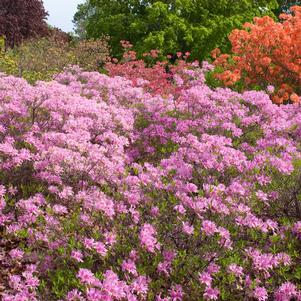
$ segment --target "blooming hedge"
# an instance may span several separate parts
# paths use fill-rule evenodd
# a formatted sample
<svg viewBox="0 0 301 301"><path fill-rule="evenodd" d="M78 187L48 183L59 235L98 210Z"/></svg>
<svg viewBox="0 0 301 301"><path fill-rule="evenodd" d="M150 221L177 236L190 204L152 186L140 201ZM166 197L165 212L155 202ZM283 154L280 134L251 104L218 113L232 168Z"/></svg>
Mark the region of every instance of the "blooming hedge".
<svg viewBox="0 0 301 301"><path fill-rule="evenodd" d="M171 94L175 97L178 97L182 89L187 88L190 84L191 74L195 77L199 66L198 60L191 63L187 61L190 55L189 51L185 53L179 52L176 53L174 65L169 62L173 58L169 55L163 57L159 50L152 50L143 54L143 58L138 59L136 52L132 50L133 45L128 41L121 40L121 44L124 50L123 58L119 61L115 58L105 64L105 68L109 76L113 77L118 76L124 77L132 82L133 86L143 88L144 91L155 95L159 94L163 96L167 96Z"/></svg>
<svg viewBox="0 0 301 301"><path fill-rule="evenodd" d="M212 89L205 85L205 73L213 67L204 62L203 68L183 69L182 73L188 83L176 93L164 96L147 92L121 77L110 77L94 72L84 72L76 66L57 76L55 82L38 82L34 87L21 79L0 75L0 163L1 167L0 212L1 242L0 246L1 280L0 292L4 301L65 300L71 301L124 300L156 300L167 301L190 300L301 300L301 206L300 202L301 156L300 149L301 109L298 105L277 106L271 103L269 95L263 92L250 91L240 94L224 88ZM180 79L172 85L182 85Z"/></svg>
<svg viewBox="0 0 301 301"><path fill-rule="evenodd" d="M269 85L273 85L276 89L272 93L272 99L274 103L278 104L290 102L296 103L300 102L298 95L301 95L301 10L301 6L294 6L290 8L292 14L280 14L281 22L274 21L271 17L267 16L260 18L254 18L254 23L245 23L243 30L236 29L229 35L229 39L232 45L232 54L221 54L219 50L215 49L212 53L215 65L221 68L214 76L221 81L227 86L234 86L240 83L246 89L257 87L264 89Z"/></svg>

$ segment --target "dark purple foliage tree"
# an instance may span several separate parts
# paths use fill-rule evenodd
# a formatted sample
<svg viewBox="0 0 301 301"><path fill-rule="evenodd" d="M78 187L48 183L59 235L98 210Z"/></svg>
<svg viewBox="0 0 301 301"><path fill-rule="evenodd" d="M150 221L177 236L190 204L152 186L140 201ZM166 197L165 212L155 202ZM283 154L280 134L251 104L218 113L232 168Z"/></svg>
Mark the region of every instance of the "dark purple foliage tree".
<svg viewBox="0 0 301 301"><path fill-rule="evenodd" d="M47 24L45 20L48 14L45 10L42 0L0 0L0 36L6 36L6 47L10 47L12 48L16 45L20 44L23 40L37 36L44 36L48 33L48 28Z"/></svg>

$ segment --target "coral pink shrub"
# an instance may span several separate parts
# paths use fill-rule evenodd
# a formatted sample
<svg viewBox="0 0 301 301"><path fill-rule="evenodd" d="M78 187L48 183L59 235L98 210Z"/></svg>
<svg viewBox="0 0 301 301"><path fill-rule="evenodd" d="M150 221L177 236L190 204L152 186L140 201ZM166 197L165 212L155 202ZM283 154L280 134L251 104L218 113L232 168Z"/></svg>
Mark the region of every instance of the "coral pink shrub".
<svg viewBox="0 0 301 301"><path fill-rule="evenodd" d="M167 96L172 95L176 96L180 94L180 91L189 85L192 78L200 76L196 74L199 63L196 61L192 63L188 63L187 60L190 54L189 52L182 54L181 52L177 53L177 63L172 65L167 62L168 57L162 61L158 61L159 51L155 50L152 50L148 53L144 53L144 59L137 59L135 51L130 50L132 46L128 41L120 41L125 50L123 58L120 62L116 59L112 59L112 62L107 63L105 66L110 76L121 76L131 80L134 86L139 87L143 87L145 91L154 95L158 94L166 97ZM151 61L150 65L146 63L147 59Z"/></svg>

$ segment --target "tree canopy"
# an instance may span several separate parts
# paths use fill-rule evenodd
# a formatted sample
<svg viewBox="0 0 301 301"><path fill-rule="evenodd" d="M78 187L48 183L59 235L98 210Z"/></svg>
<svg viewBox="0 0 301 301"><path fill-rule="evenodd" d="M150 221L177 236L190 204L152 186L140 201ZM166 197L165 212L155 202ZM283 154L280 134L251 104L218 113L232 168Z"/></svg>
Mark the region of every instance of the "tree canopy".
<svg viewBox="0 0 301 301"><path fill-rule="evenodd" d="M5 36L6 40L6 47L10 47L12 48L17 45L24 40L38 35L45 35L48 30L47 24L45 20L48 15L44 8L42 0L0 0L0 36Z"/></svg>
<svg viewBox="0 0 301 301"><path fill-rule="evenodd" d="M229 49L230 45L227 38L232 29L239 27L245 22L252 20L254 16L270 15L274 16L273 10L278 8L277 0L217 0L213 1L203 0L164 0L160 1L148 0L86 0L86 2L78 6L78 10L74 17L74 20L78 33L85 37L96 38L103 34L111 36L111 44L113 55L121 55L120 40L128 40L135 45L135 49L140 54L151 49L159 49L165 54L181 51L192 51L192 58L202 59L209 55L211 50L218 47L225 51Z"/></svg>

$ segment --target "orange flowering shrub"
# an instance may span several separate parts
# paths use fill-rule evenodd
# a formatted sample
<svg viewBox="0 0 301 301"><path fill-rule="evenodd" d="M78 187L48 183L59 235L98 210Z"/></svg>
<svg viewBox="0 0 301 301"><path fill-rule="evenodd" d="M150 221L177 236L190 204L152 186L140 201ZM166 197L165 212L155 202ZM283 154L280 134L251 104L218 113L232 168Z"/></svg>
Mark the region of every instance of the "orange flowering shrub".
<svg viewBox="0 0 301 301"><path fill-rule="evenodd" d="M244 29L240 30L236 29L230 34L229 39L232 45L232 54L221 54L219 49L215 49L211 54L214 59L214 65L221 67L223 71L214 75L215 78L222 81L225 86L232 86L241 81L244 88L252 88L256 87L265 88L269 85L273 85L275 89L271 96L272 100L278 104L290 102L296 103L300 101L299 95L301 95L301 6L291 6L292 14L280 14L281 22L277 22L268 16L260 18L254 18L254 23L244 23Z"/></svg>

